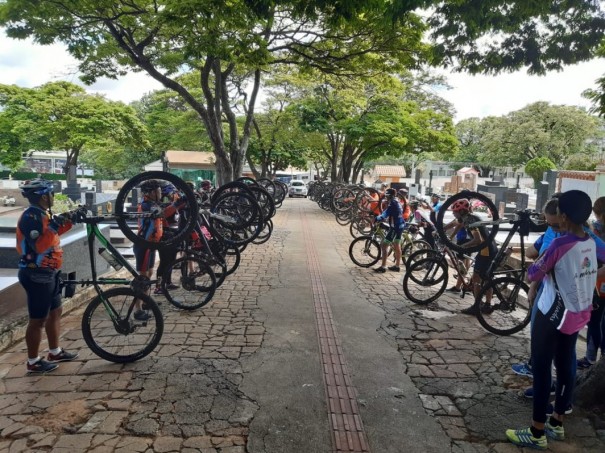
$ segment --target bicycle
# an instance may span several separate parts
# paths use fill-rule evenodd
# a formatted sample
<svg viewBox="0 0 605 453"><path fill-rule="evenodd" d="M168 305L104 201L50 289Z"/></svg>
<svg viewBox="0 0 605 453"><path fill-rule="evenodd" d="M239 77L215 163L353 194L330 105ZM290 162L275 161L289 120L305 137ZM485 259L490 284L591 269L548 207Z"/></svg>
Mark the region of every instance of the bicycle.
<svg viewBox="0 0 605 453"><path fill-rule="evenodd" d="M164 327L163 316L156 302L148 293L151 281L139 275L126 259L115 249L99 228L100 223L115 220L116 216L94 216L88 217L86 208L81 208L73 212L75 223L86 223L87 237L92 278L79 280L63 280L61 284L66 288L66 297L74 294L76 285L93 286L98 295L87 305L82 318L81 327L84 340L93 353L106 360L117 363L126 363L136 361L150 354L160 342ZM117 269L126 268L134 278L98 278L94 251L96 239L109 255L108 262ZM134 318L134 313L140 308L144 311L146 319L140 321ZM101 285L124 285L129 287L119 288L101 289Z"/></svg>
<svg viewBox="0 0 605 453"><path fill-rule="evenodd" d="M351 243L349 249L349 255L352 261L358 266L368 268L378 263L382 256L381 245L389 228L388 224L384 222L375 222L369 235L366 235L355 238ZM417 230L414 225L407 224L402 235L402 257L407 257L417 250L430 248L430 246L425 240L416 240L415 237Z"/></svg>
<svg viewBox="0 0 605 453"><path fill-rule="evenodd" d="M456 251L467 252L477 251L487 246L495 237L501 224L508 224L512 226L506 238L499 248L484 276L482 285L475 299L475 305L479 308L488 306L487 310L477 309L477 317L481 325L490 332L499 335L510 335L520 331L530 322L532 305L527 296L529 287L524 280L526 270L525 245L524 239L532 231L544 231L544 226L532 221L532 217L538 217L540 214L530 210L519 210L515 212L515 219L500 219L494 204L485 196L476 192L464 191L446 200L438 213L436 227L441 240L449 247ZM487 233L478 244L472 247L463 247L452 242L444 228L443 220L448 207L461 198L467 198L470 202L477 201L484 205L491 220L482 220L469 224L470 228L485 228ZM511 240L518 233L520 237L520 265L516 268L504 265L512 250L510 246ZM495 299L496 303L491 302Z"/></svg>
<svg viewBox="0 0 605 453"><path fill-rule="evenodd" d="M472 257L467 255L459 256L445 245L441 249L437 250L430 249L418 251L409 256L406 262L406 271L402 283L404 292L407 298L416 304L425 305L434 301L444 293L449 280L449 269L453 268L457 272L456 277L462 278L461 297L462 299L468 291L472 293L472 286L470 280L472 261ZM465 264L466 260L471 260L471 265Z"/></svg>

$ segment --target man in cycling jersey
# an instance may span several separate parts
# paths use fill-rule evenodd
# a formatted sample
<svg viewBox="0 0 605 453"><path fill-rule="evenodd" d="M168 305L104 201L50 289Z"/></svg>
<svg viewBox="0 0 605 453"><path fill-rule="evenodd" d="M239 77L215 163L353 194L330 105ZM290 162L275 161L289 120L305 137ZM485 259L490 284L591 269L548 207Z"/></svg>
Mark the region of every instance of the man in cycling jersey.
<svg viewBox="0 0 605 453"><path fill-rule="evenodd" d="M387 219L389 224L389 229L386 236L382 242L381 247L381 257L382 261L380 267L374 269L375 272L382 273L386 272L386 266L388 246L392 244L395 257L395 265L389 267L388 269L395 272L400 272L401 256L401 239L405 224L402 215L402 208L397 198L395 189L390 188L385 191L385 198L388 204L386 208L381 214L376 217L376 221L380 222Z"/></svg>
<svg viewBox="0 0 605 453"><path fill-rule="evenodd" d="M28 373L44 373L55 370L58 366L57 362L71 361L78 357L78 353L70 353L59 346L60 323L62 311L61 290L59 277L63 256L59 236L71 229L72 225L69 214L53 217L50 210L54 203L54 195L52 183L41 178L24 182L20 188L23 196L29 201L30 205L23 213L18 221L16 235L16 247L20 257L18 278L26 293L28 306L29 320L25 334L28 356L26 367ZM38 355L43 328L47 334L49 350L46 361Z"/></svg>

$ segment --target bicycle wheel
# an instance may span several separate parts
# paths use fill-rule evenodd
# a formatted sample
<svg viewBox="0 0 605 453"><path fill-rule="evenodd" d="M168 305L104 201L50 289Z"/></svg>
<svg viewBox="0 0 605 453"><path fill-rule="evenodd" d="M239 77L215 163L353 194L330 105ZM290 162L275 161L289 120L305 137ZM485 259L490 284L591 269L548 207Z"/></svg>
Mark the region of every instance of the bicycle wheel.
<svg viewBox="0 0 605 453"><path fill-rule="evenodd" d="M84 340L93 353L106 360L117 363L126 363L138 360L146 356L153 351L158 344L163 334L164 322L162 314L158 306L150 296L142 294L136 294L131 288L113 288L103 292L90 302L86 308L81 322L82 332ZM146 320L138 320L134 318L134 312L140 309L145 314Z"/></svg>
<svg viewBox="0 0 605 453"><path fill-rule="evenodd" d="M265 224L259 236L256 239L252 241L253 244L258 245L262 244L266 242L270 239L273 229L273 223L271 219L270 219L265 222Z"/></svg>
<svg viewBox="0 0 605 453"><path fill-rule="evenodd" d="M499 335L510 335L520 331L530 322L531 314L532 309L527 297L529 289L528 285L521 280L511 277L501 277L490 281L483 286L475 302L482 309L478 310L477 317L481 325L490 332ZM487 305L487 299L491 291L491 304Z"/></svg>
<svg viewBox="0 0 605 453"><path fill-rule="evenodd" d="M197 219L198 209L196 198L191 188L178 176L163 171L152 171L142 173L128 180L120 190L115 201L115 207L114 214L118 225L123 234L132 242L151 249L155 249L176 244L186 239L194 227ZM151 180L155 180L161 185L170 184L174 185L181 200L185 200L181 205L179 212L179 227L175 234L156 242L147 239L138 233L140 223L156 221L164 215L164 210L173 204L172 200L162 200L154 203L151 212L137 213L137 205L141 200L140 186Z"/></svg>
<svg viewBox="0 0 605 453"><path fill-rule="evenodd" d="M454 219L452 214L449 209L452 204L457 201L464 198L469 200L470 204L473 209L472 213L477 216L480 220L495 221L499 220L499 214L494 204L488 197L477 192L469 191L463 191L446 199L438 212L435 226L441 240L446 246L455 251L469 254L478 251L486 246L494 240L499 228L498 224L486 225L482 227L486 235L480 243L472 247L463 247L455 243L449 236L448 232L445 231L444 226Z"/></svg>
<svg viewBox="0 0 605 453"><path fill-rule="evenodd" d="M350 235L354 238L361 236L366 236L371 234L373 224L370 217L365 216L352 221L350 225Z"/></svg>
<svg viewBox="0 0 605 453"><path fill-rule="evenodd" d="M352 261L358 266L366 268L374 265L381 259L381 251L380 244L375 239L365 236L354 239L351 243L349 249L349 255Z"/></svg>
<svg viewBox="0 0 605 453"><path fill-rule="evenodd" d="M202 259L193 255L189 255L175 261L166 271L163 278L162 287L167 300L177 308L187 310L192 310L203 307L211 300L215 292L217 286L216 281L216 277L211 267ZM169 281L178 286L176 289L168 289L167 283Z"/></svg>
<svg viewBox="0 0 605 453"><path fill-rule="evenodd" d="M424 305L433 301L443 294L448 282L448 266L445 260L434 257L431 257L415 261L406 271L403 281L403 289L405 294L408 299L415 303Z"/></svg>
<svg viewBox="0 0 605 453"><path fill-rule="evenodd" d="M426 249L420 249L410 254L405 262L405 267L408 268L417 261L431 257L436 257L442 260L443 253L437 250L430 248Z"/></svg>
<svg viewBox="0 0 605 453"><path fill-rule="evenodd" d="M408 257L415 252L421 250L428 250L432 248L429 243L423 240L415 240L405 245L402 250L402 257Z"/></svg>

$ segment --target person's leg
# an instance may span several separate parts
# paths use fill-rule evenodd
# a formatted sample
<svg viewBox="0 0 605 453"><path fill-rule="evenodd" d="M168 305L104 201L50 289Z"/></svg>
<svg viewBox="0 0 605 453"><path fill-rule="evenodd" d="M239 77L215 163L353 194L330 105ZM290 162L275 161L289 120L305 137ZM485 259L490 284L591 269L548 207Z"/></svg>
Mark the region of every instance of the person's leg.
<svg viewBox="0 0 605 453"><path fill-rule="evenodd" d="M44 328L51 306L52 297L55 283L54 276L50 274L38 273L32 270L20 269L18 274L18 278L26 293L29 319L25 335L26 344L28 352L28 358L31 362L39 356L39 350L42 337L42 329Z"/></svg>
<svg viewBox="0 0 605 453"><path fill-rule="evenodd" d="M544 429L544 425L546 421L546 414L552 381L552 362L557 346L558 332L548 319L542 312L537 312L531 331L531 349L533 380L533 418L534 426L538 429Z"/></svg>
<svg viewBox="0 0 605 453"><path fill-rule="evenodd" d="M33 360L39 356L39 349L41 341L42 335L42 330L44 327L46 319L32 319L30 318L27 326L25 335L26 343L28 354L28 359Z"/></svg>
<svg viewBox="0 0 605 453"><path fill-rule="evenodd" d="M393 245L394 254L395 258L395 266L400 267L401 263L401 257L402 253L401 248L401 244L398 242L394 242Z"/></svg>
<svg viewBox="0 0 605 453"><path fill-rule="evenodd" d="M567 335L557 331L557 336L555 354L554 358L557 375L556 393L553 417L561 422L567 408L571 403L573 391L575 383L576 368L575 359L575 352L578 333Z"/></svg>
<svg viewBox="0 0 605 453"><path fill-rule="evenodd" d="M601 299L596 293L592 303L597 307L591 313L591 317L588 325L586 358L591 363L597 362L598 354L598 350L601 346L601 353L603 353L602 347L603 337L603 326L605 310L605 299Z"/></svg>

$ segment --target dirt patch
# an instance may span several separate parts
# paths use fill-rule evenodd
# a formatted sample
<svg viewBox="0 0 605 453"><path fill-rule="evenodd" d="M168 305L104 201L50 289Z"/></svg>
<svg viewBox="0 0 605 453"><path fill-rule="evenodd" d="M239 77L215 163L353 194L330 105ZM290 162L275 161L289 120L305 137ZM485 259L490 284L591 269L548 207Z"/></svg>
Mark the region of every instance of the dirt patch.
<svg viewBox="0 0 605 453"><path fill-rule="evenodd" d="M44 412L34 415L24 422L25 424L38 426L42 428L46 431L57 433L64 433L67 427L82 425L87 421L91 413L86 400L76 400L59 403L49 408Z"/></svg>

